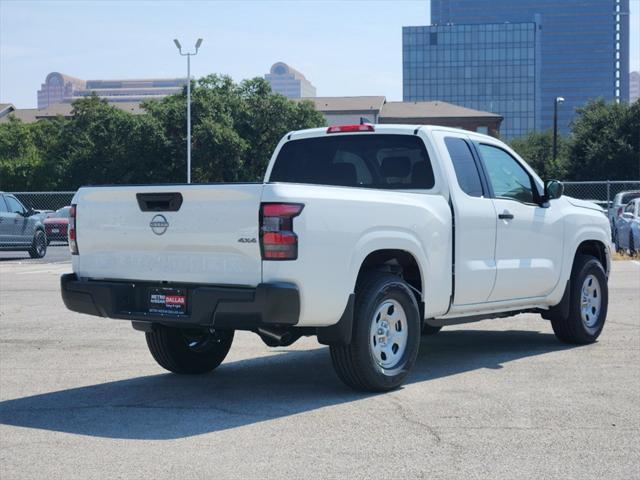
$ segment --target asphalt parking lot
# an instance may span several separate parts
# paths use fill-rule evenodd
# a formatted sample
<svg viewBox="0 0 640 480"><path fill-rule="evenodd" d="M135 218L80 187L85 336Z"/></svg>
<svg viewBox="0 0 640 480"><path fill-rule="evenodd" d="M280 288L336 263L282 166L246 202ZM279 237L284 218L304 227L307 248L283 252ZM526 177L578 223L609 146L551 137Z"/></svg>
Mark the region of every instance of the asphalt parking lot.
<svg viewBox="0 0 640 480"><path fill-rule="evenodd" d="M423 338L419 358L406 386L384 396L357 394L342 386L332 370L328 349L307 338L288 348L269 349L252 333L239 333L225 363L210 376L180 377L164 373L148 353L142 333L134 331L127 322L98 319L66 311L58 293L58 276L71 269L62 251L41 263L14 258L0 262L0 479L180 478L336 478L593 479L640 479L640 262L615 262L610 285L609 317L599 343L575 348L557 343L548 323L531 314L447 328L435 337Z"/></svg>

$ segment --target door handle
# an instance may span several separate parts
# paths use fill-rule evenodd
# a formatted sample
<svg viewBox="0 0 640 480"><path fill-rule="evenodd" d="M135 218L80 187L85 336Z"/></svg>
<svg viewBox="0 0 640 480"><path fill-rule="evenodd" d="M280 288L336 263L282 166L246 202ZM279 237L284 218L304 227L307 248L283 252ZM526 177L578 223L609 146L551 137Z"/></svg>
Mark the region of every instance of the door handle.
<svg viewBox="0 0 640 480"><path fill-rule="evenodd" d="M498 215L498 217L499 219L508 220L514 219L514 215L507 211L504 212Z"/></svg>

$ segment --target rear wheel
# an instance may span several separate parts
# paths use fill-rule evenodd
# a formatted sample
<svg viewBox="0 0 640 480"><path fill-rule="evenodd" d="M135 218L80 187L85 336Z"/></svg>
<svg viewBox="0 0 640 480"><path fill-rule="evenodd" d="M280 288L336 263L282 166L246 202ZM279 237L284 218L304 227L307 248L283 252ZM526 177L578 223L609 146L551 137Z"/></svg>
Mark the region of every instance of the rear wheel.
<svg viewBox="0 0 640 480"><path fill-rule="evenodd" d="M630 232L629 235L629 252L630 256L635 256L637 252L636 253L636 249L634 239L633 232Z"/></svg>
<svg viewBox="0 0 640 480"><path fill-rule="evenodd" d="M418 306L414 295L407 284L399 277L391 274L376 272L367 277L357 289L352 340L348 346L334 345L330 347L332 361L337 374L344 383L357 390L378 392L391 390L401 385L416 360L420 339L420 323Z"/></svg>
<svg viewBox="0 0 640 480"><path fill-rule="evenodd" d="M47 249L47 239L45 233L41 230L37 230L34 236L31 247L29 250L29 254L31 258L41 258L45 256Z"/></svg>
<svg viewBox="0 0 640 480"><path fill-rule="evenodd" d="M172 372L182 374L200 374L210 372L220 365L226 356L231 346L235 331L219 331L208 329L183 329L160 326L154 330L145 334L148 347L153 357L160 366Z"/></svg>
<svg viewBox="0 0 640 480"><path fill-rule="evenodd" d="M574 262L570 285L569 314L566 318L558 314L551 317L552 326L557 338L563 342L575 344L586 344L595 342L602 331L606 319L608 304L608 292L607 279L603 267L596 258L585 255L579 255Z"/></svg>

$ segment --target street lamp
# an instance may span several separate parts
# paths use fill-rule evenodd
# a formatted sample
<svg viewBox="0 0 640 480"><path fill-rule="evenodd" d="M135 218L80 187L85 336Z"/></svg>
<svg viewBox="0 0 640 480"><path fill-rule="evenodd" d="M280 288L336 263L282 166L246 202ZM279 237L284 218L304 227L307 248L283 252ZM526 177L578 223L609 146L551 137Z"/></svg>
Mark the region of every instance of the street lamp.
<svg viewBox="0 0 640 480"><path fill-rule="evenodd" d="M178 49L181 56L187 56L187 183L191 184L191 99L190 76L190 57L197 55L199 49L204 39L199 38L195 45L195 52L182 53L182 47L178 39L174 39L174 43Z"/></svg>
<svg viewBox="0 0 640 480"><path fill-rule="evenodd" d="M556 97L554 100L554 105L553 128L553 161L555 162L557 155L557 134L558 112L558 105L563 103L566 100L562 97Z"/></svg>

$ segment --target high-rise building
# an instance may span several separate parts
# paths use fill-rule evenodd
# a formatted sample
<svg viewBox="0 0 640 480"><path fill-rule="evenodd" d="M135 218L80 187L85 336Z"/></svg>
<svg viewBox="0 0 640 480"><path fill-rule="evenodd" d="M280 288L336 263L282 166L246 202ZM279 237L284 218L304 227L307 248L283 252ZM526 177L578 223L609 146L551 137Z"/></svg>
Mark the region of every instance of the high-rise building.
<svg viewBox="0 0 640 480"><path fill-rule="evenodd" d="M629 76L629 99L630 103L637 101L640 97L640 72L636 71L632 71Z"/></svg>
<svg viewBox="0 0 640 480"><path fill-rule="evenodd" d="M536 110L536 90L539 84L536 80L539 73L536 24L532 22L509 24L453 25L437 25L422 27L403 27L403 96L405 101L419 101L440 100L473 109L499 113L504 119L500 133L507 138L520 136L535 128Z"/></svg>
<svg viewBox="0 0 640 480"><path fill-rule="evenodd" d="M433 25L460 27L469 24L484 25L535 23L535 33L537 45L535 49L539 80L535 80L535 127L542 130L552 128L554 99L560 95L565 101L558 111L558 122L560 130L566 133L577 108L593 98L602 98L608 101L628 101L629 94L629 0L431 0L431 20ZM503 46L494 45L500 58L503 48L505 57L517 57L515 39L506 32L498 35L498 43L502 38L508 43ZM494 111L504 115L503 132L509 130L508 126L515 121L509 119L509 112L491 108L486 104L474 106L460 101L463 106ZM485 59L478 64L491 69L492 64ZM405 101L414 99L409 93L405 82ZM467 89L468 81L461 88ZM439 100L453 101L446 97ZM453 89L458 86L452 82Z"/></svg>
<svg viewBox="0 0 640 480"><path fill-rule="evenodd" d="M38 109L44 109L59 103L69 103L77 99L85 97L94 93L110 102L124 102L129 103L160 98L171 94L180 93L186 84L186 78L162 79L112 80L83 80L56 72L49 73L37 94L38 102Z"/></svg>
<svg viewBox="0 0 640 480"><path fill-rule="evenodd" d="M304 75L286 64L282 62L276 62L271 68L269 73L265 75L265 79L269 82L273 91L291 99L310 97L316 97L316 88L306 79Z"/></svg>

